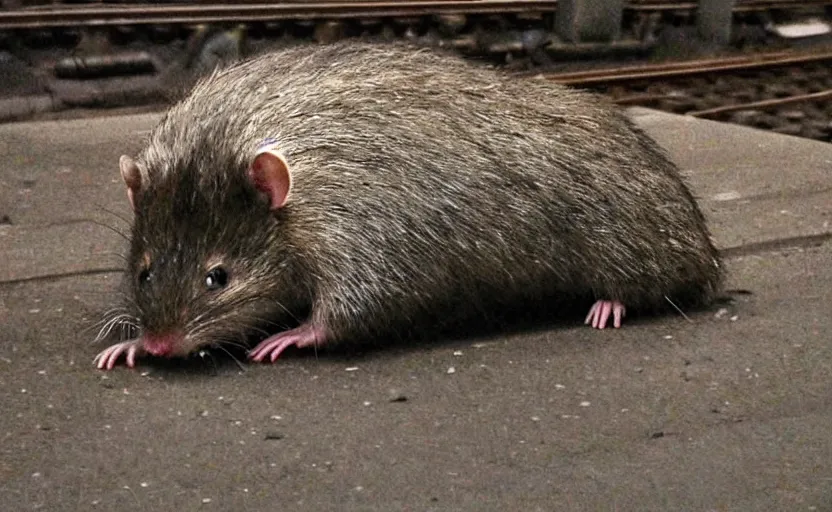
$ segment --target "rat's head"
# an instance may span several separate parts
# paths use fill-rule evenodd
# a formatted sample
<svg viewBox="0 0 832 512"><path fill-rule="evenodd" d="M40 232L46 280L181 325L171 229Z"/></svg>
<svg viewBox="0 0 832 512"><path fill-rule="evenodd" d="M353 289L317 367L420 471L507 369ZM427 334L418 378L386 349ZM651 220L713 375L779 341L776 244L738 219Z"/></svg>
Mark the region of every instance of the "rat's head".
<svg viewBox="0 0 832 512"><path fill-rule="evenodd" d="M128 305L140 327L143 348L149 353L160 356L185 356L204 346L240 342L255 329L273 327L275 322L284 318L290 304L298 302L299 290L294 289L292 259L280 234L291 183L288 167L284 159L275 151L262 151L255 155L248 168L219 173L198 169L192 161L174 169L156 169L125 156L121 156L120 169L135 216L128 262Z"/></svg>

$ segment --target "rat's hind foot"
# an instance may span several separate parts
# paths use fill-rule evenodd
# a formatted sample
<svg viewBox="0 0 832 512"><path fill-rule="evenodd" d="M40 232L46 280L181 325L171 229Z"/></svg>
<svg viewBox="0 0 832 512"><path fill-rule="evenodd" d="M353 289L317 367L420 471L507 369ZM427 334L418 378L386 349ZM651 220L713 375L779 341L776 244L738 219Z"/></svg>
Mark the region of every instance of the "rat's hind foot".
<svg viewBox="0 0 832 512"><path fill-rule="evenodd" d="M135 339L124 342L118 343L109 347L98 354L92 362L97 365L98 369L112 370L121 355L126 353L126 365L132 369L135 365L135 358L144 354L140 340Z"/></svg>
<svg viewBox="0 0 832 512"><path fill-rule="evenodd" d="M613 316L613 324L615 328L619 328L621 324L621 318L626 316L626 308L620 301L597 300L592 306L585 320L585 324L591 324L592 328L604 329L611 313Z"/></svg>
<svg viewBox="0 0 832 512"><path fill-rule="evenodd" d="M272 363L276 361L280 354L287 348L293 345L299 348L324 345L327 341L327 337L324 329L308 324L304 324L296 328L279 333L268 338L257 345L249 354L249 358L255 361L260 362L269 357Z"/></svg>

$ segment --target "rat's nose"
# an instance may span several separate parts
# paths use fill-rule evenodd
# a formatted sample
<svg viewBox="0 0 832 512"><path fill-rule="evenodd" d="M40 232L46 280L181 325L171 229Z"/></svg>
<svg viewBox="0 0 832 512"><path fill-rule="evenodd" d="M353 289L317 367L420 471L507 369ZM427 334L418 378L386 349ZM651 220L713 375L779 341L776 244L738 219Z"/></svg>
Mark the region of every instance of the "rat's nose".
<svg viewBox="0 0 832 512"><path fill-rule="evenodd" d="M149 353L155 356L169 356L173 353L175 345L180 336L174 333L161 334L163 335L151 334L145 334L142 341L144 349Z"/></svg>

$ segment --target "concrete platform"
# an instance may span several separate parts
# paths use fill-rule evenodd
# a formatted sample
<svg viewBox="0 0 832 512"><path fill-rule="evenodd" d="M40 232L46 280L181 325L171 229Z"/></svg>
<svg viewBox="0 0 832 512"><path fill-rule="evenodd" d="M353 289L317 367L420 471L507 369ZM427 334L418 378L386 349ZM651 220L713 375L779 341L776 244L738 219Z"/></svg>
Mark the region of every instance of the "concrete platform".
<svg viewBox="0 0 832 512"><path fill-rule="evenodd" d="M832 145L643 110L631 112L687 172L712 224L717 241L727 253L731 288L750 291L724 310L629 323L622 330L597 332L579 325L469 341L394 348L363 354L319 357L297 354L269 367L206 359L183 365L149 366L103 373L91 366L99 347L90 345L95 314L114 301L123 240L115 231L125 231L130 213L116 167L119 154L138 150L143 134L159 116L146 115L0 126L0 391L0 507L4 510L697 510L832 510Z"/></svg>

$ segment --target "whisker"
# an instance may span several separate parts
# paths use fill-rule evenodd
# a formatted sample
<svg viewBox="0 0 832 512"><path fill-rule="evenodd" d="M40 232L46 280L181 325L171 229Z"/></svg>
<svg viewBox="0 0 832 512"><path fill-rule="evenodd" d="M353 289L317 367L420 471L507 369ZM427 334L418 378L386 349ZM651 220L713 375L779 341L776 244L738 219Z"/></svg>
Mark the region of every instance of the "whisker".
<svg viewBox="0 0 832 512"><path fill-rule="evenodd" d="M108 256L113 256L117 257L125 262L125 263L128 262L128 257L122 253L118 252L106 251L108 252L101 253Z"/></svg>
<svg viewBox="0 0 832 512"><path fill-rule="evenodd" d="M217 348L228 354L241 370L245 372L247 369L232 353L220 344L217 344L216 347Z"/></svg>
<svg viewBox="0 0 832 512"><path fill-rule="evenodd" d="M93 324L84 327L81 331L82 334L92 329L94 329L107 323L111 321L111 316L117 316L117 312L124 311L120 308L112 308L101 313L100 312L101 319Z"/></svg>
<svg viewBox="0 0 832 512"><path fill-rule="evenodd" d="M692 320L667 296L665 294L664 298L668 301L667 302L671 304L683 318L690 322L692 322Z"/></svg>
<svg viewBox="0 0 832 512"><path fill-rule="evenodd" d="M126 328L137 328L137 323L133 317L123 312L122 314L116 315L109 319L101 328L93 341L93 343L99 342L109 336L117 326L121 331L121 337L124 337Z"/></svg>
<svg viewBox="0 0 832 512"><path fill-rule="evenodd" d="M99 221L95 219L88 219L88 221L92 223L105 228L117 234L127 241L130 242L130 237L118 229L103 222Z"/></svg>
<svg viewBox="0 0 832 512"><path fill-rule="evenodd" d="M276 304L288 315L295 321L299 323L300 323L301 320L295 316L292 312L281 303L279 301L275 301L275 305Z"/></svg>
<svg viewBox="0 0 832 512"><path fill-rule="evenodd" d="M200 336L204 331L208 330L217 324L228 323L238 324L245 323L246 330L267 336L271 333L255 325L258 323L264 323L259 318L247 316L247 318L235 312L231 312L211 319L191 328L186 330L189 336L196 337Z"/></svg>
<svg viewBox="0 0 832 512"><path fill-rule="evenodd" d="M103 206L99 204L94 205L99 209L121 220L126 224L130 225L131 221L127 218L123 217L122 215Z"/></svg>

